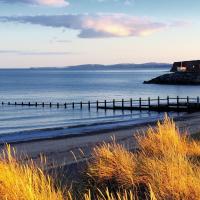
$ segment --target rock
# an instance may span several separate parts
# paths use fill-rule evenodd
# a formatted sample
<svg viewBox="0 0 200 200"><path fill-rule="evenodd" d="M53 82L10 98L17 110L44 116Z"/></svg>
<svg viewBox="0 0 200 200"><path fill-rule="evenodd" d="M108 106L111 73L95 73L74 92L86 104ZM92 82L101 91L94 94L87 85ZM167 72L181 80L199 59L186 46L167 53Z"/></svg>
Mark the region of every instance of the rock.
<svg viewBox="0 0 200 200"><path fill-rule="evenodd" d="M176 73L171 73L165 74L148 81L144 81L144 84L163 84L180 85L200 85L200 73L196 73L182 72L174 72Z"/></svg>

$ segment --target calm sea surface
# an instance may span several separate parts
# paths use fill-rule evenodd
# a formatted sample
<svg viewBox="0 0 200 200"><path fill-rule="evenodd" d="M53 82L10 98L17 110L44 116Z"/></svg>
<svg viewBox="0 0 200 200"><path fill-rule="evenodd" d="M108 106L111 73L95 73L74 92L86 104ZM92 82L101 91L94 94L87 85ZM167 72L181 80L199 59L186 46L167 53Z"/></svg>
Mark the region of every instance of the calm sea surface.
<svg viewBox="0 0 200 200"><path fill-rule="evenodd" d="M90 71L48 70L26 70L0 70L0 101L21 102L23 101L28 102L71 102L88 101L120 99L127 99L132 98L134 99L152 97L154 98L158 96L165 97L168 95L174 97L179 96L186 97L184 96L196 97L200 92L200 86L185 86L163 85L147 85L143 84L143 80L147 80L167 72L164 70L135 70L127 71L123 70L119 71ZM83 127L88 130L92 127L105 126L121 123L131 123L159 117L163 114L145 112L115 111L117 112L100 110L98 112L92 108L90 112L85 108L81 111L78 107L65 109L48 108L48 107L43 108L12 106L0 105L0 139L5 140L13 135L17 138L21 133L21 139L25 133L30 135L34 132L35 138L40 130L49 128L54 129L60 127L64 127L71 134L75 132L73 128L79 128Z"/></svg>

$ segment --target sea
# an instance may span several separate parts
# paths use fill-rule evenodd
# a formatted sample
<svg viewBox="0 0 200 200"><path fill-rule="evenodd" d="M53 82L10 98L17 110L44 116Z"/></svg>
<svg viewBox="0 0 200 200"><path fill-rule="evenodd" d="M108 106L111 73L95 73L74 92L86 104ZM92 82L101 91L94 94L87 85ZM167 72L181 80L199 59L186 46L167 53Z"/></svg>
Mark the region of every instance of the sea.
<svg viewBox="0 0 200 200"><path fill-rule="evenodd" d="M165 99L167 96L174 97L178 96L183 97L189 96L194 98L200 93L200 86L163 85L143 84L143 81L148 80L162 74L170 72L168 68L154 68L149 69L145 68L126 70L74 70L50 68L46 69L41 69L0 69L0 102L29 102L33 103L37 102L54 103L86 102L91 101L111 101L114 99L119 100L123 99L128 100L131 98L134 100L143 99L160 97ZM152 121L163 118L164 113L151 112L147 111L129 111L97 110L93 105L89 111L87 105L84 104L81 110L79 105L75 105L74 110L70 105L67 108L61 107L37 106L20 106L8 105L0 103L0 143L25 141L48 138L61 137L72 137L76 135L93 133L97 131L107 130ZM176 113L168 113L174 116L180 115Z"/></svg>

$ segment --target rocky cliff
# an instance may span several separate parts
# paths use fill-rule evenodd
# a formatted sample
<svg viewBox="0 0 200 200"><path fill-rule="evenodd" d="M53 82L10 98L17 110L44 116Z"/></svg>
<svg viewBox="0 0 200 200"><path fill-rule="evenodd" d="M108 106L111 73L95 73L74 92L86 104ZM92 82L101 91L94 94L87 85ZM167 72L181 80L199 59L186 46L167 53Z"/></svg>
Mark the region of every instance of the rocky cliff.
<svg viewBox="0 0 200 200"><path fill-rule="evenodd" d="M148 81L144 81L145 84L163 84L180 85L200 85L200 73L196 73L180 72L177 72L173 73L165 74Z"/></svg>

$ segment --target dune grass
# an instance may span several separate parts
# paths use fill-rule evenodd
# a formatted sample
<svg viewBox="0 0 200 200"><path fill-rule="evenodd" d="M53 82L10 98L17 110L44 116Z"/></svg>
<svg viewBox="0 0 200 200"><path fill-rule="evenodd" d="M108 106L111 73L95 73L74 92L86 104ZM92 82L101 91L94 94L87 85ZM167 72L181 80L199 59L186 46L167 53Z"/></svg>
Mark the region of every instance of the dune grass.
<svg viewBox="0 0 200 200"><path fill-rule="evenodd" d="M94 159L91 165L89 165L88 172L91 176L95 177L95 180L101 182L109 180L114 179L120 184L118 185L126 186L126 184L130 185L137 183L137 177L135 172L136 168L136 158L134 154L130 152L129 152L122 146L114 142L110 144L105 143L99 147L96 147L93 152L92 156Z"/></svg>
<svg viewBox="0 0 200 200"><path fill-rule="evenodd" d="M166 117L163 123L158 122L157 128L150 128L145 134L139 134L134 138L137 140L139 151L134 153L127 150L121 145L115 142L107 144L105 143L94 148L91 160L89 161L87 170L84 176L86 179L76 184L81 185L85 184L83 188L79 189L73 185L71 190L64 190L67 186L61 188L55 184L56 182L40 168L31 161L25 164L17 161L14 151L9 146L2 154L0 158L0 199L3 200L141 200L200 200L200 166L199 162L200 150L200 143L190 138L185 134L180 134L173 121ZM76 191L72 190L76 188Z"/></svg>
<svg viewBox="0 0 200 200"><path fill-rule="evenodd" d="M196 200L200 199L200 169L197 158L200 156L200 147L199 143L192 140L185 134L180 134L173 121L166 117L163 123L158 122L156 129L150 128L144 135L138 134L136 137L140 151L138 153L134 154L126 150L121 146L116 144L110 145L103 145L94 149L93 158L89 166L89 174L96 180L103 183L104 181L109 179L117 182L119 188L124 185L127 187L135 186L135 191L140 190L141 185L146 188L144 191L148 191L145 198L150 199L153 193L154 198L160 200L166 199L173 200ZM140 199L140 195L136 197ZM149 188L150 185L151 191Z"/></svg>
<svg viewBox="0 0 200 200"><path fill-rule="evenodd" d="M7 148L3 153L0 159L0 199L3 200L59 200L63 200L63 195L61 190L55 188L52 181L50 177L45 175L43 171L35 165L31 161L27 164L20 164L15 158L15 154L13 150L8 145Z"/></svg>

